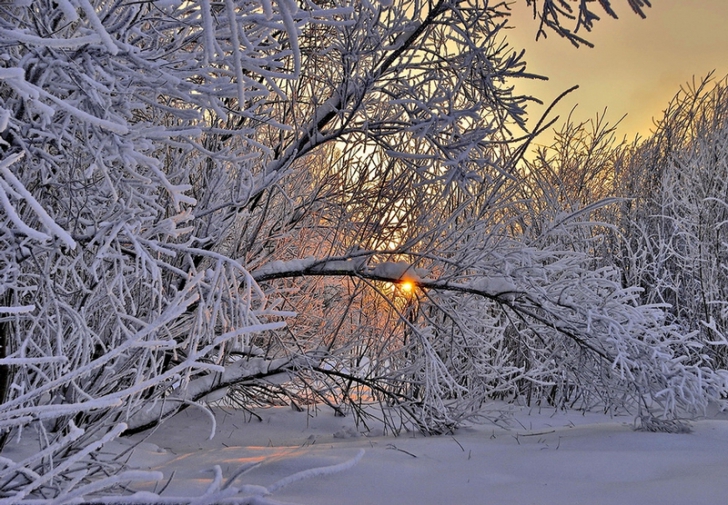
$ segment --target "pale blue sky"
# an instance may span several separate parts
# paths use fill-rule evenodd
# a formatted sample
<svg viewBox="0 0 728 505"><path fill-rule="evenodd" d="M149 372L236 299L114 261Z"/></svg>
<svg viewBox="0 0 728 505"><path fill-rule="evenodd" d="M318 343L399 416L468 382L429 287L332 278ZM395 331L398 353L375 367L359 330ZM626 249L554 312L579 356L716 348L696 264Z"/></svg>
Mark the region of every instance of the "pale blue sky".
<svg viewBox="0 0 728 505"><path fill-rule="evenodd" d="M529 82L517 85L519 91L533 94L548 103L561 92L575 84L580 84L580 89L570 95L557 111L563 119L578 102L576 118L580 120L589 119L608 106L607 118L614 122L628 112L618 131L620 136L648 135L654 117L660 117L670 98L688 81L701 78L714 69L719 80L728 74L728 0L652 0L652 8L647 9L647 20L631 13L626 0L613 0L612 4L620 18L616 21L604 15L593 32L581 34L596 45L593 49L586 47L576 49L567 41L552 33L546 40L535 41L537 26L523 0L517 0L513 6L513 29L508 32L508 39L515 48L525 48L529 71L546 75L551 79L547 83ZM530 116L537 116L544 109L532 106Z"/></svg>

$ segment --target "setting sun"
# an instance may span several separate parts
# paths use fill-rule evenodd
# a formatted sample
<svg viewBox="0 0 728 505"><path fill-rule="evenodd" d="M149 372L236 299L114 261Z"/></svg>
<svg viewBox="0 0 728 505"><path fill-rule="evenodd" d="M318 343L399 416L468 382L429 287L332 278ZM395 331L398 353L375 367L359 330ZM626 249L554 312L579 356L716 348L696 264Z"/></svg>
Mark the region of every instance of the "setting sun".
<svg viewBox="0 0 728 505"><path fill-rule="evenodd" d="M414 284L412 281L406 280L402 282L401 282L399 286L402 292L406 293L408 294L413 292L414 288Z"/></svg>

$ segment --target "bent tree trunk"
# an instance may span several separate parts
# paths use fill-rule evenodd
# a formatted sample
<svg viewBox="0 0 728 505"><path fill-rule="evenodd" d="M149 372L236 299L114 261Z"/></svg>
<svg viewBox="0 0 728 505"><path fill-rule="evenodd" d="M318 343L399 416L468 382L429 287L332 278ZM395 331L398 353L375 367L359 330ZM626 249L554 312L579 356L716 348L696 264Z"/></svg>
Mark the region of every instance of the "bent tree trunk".
<svg viewBox="0 0 728 505"><path fill-rule="evenodd" d="M7 398L9 388L11 381L12 372L11 365L2 363L2 360L10 354L9 350L11 330L11 324L9 320L4 320L0 319L0 405L4 404ZM0 450L4 447L9 431L0 433ZM0 300L0 306L9 306L10 297L8 292Z"/></svg>

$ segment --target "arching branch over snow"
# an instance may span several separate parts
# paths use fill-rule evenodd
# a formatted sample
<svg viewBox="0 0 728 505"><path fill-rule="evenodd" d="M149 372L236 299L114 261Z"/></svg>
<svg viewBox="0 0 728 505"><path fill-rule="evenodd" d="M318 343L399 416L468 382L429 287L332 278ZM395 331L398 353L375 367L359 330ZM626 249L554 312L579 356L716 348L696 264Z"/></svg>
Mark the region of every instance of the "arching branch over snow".
<svg viewBox="0 0 728 505"><path fill-rule="evenodd" d="M699 341L664 320L664 306L640 304L638 290L622 284L622 272L601 262L599 225L589 222L592 201L578 210L538 196L557 193L548 177L520 170L533 135L526 127L526 108L533 98L515 93L514 80L538 78L527 71L523 53L504 41L510 11L506 2L428 0L295 2L259 0L129 2L41 0L0 4L0 306L0 447L34 430L43 442L38 453L19 463L0 458L0 499L14 503L25 499L95 501L123 476L123 462L108 463L96 456L102 444L127 430L141 430L193 401L229 389L224 400L238 406L327 403L338 413L355 412L365 423L370 402L379 402L386 427L440 433L451 430L492 398L592 408L642 407L669 417L696 410L727 392L723 374L712 366ZM545 24L558 31L565 19L555 10L580 5L577 22L589 28L592 1L532 1ZM629 0L638 10L648 2Z"/></svg>

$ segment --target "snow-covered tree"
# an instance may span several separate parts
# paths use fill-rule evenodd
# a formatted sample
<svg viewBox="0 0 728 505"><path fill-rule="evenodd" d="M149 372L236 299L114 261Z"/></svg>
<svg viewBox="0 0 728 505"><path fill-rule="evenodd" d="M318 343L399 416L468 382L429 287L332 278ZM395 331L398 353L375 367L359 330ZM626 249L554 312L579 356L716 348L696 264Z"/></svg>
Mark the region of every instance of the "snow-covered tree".
<svg viewBox="0 0 728 505"><path fill-rule="evenodd" d="M218 251L235 216L253 197L276 183L276 170L267 172L257 167L271 159L270 148L260 142L263 126L279 124L269 114L282 82L301 75L297 38L302 24L351 18L351 8L299 8L291 2L95 2L60 1L0 4L2 63L0 74L2 245L2 403L0 421L3 443L29 425L39 430L44 450L26 462L3 462L0 487L11 502L33 494L61 496L92 491L95 480L121 464L100 462L92 457L104 441L123 432L142 407L155 409L155 401L184 405L190 400L176 397L171 391L192 391L213 372L223 372L231 349L244 349L250 334L283 325L241 262ZM250 363L250 367L269 370L284 363ZM116 475L105 484L112 485L123 477Z"/></svg>
<svg viewBox="0 0 728 505"><path fill-rule="evenodd" d="M714 83L710 77L684 87L669 104L663 117L656 124L654 134L630 152L619 173L619 190L625 198L618 223L623 236L620 258L626 281L644 289L643 299L649 303L664 303L669 305L668 313L671 321L685 333L698 332L700 341L710 344L708 353L715 361L716 367L724 368L728 360L725 335L728 330L727 228L728 220L728 89L725 79Z"/></svg>
<svg viewBox="0 0 728 505"><path fill-rule="evenodd" d="M246 407L257 403L323 401L342 413L352 408L366 422L365 400L380 401L389 426L439 432L451 429L489 398L534 394L558 404L613 406L638 402L649 410L656 401L667 416L703 406L710 395L724 391L722 377L702 363L699 345L664 322L662 307L639 304L636 289L622 286L619 270L596 267L581 238L572 234L585 210L527 216L518 165L533 135L521 133L528 98L513 95L511 79L528 77L522 55L504 43L508 5L484 0L319 1L253 0L140 2L59 0L0 4L0 266L0 446L31 428L39 433L43 450L24 462L0 461L0 488L10 502L37 495L70 501L127 481L158 476L123 472L122 462L97 459L98 448L118 435L144 429L185 407L211 401L229 391L228 400ZM564 26L554 14L557 2L529 2L548 28ZM578 8L577 23L588 30L594 19L588 0L557 3ZM575 41L577 28L560 32Z"/></svg>

